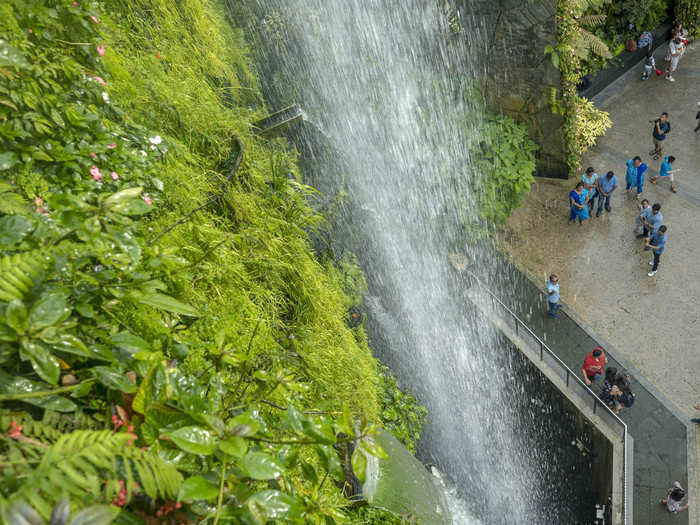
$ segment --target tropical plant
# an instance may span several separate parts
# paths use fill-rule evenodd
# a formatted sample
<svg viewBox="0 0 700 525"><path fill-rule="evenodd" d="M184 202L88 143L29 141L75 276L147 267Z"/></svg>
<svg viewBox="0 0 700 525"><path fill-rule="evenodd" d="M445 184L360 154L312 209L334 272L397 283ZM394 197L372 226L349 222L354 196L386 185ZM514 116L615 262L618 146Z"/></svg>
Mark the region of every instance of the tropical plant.
<svg viewBox="0 0 700 525"><path fill-rule="evenodd" d="M337 453L353 441L359 478L364 454L384 454L370 438L380 418L378 371L361 326L348 327L348 308L360 300L361 274L350 259L338 267L314 259L306 235L320 220L304 200L315 191L288 177L296 172L295 157L284 144L264 144L250 133L250 123L261 115L248 106L259 98L244 44L214 3L184 0L176 5L150 0L93 2L53 0L13 0L0 4L0 274L0 516L49 520L55 511L75 523L118 521L245 523L330 523L346 519L348 505L340 489L347 479ZM398 398L397 384L383 387ZM400 428L404 411L392 418Z"/></svg>

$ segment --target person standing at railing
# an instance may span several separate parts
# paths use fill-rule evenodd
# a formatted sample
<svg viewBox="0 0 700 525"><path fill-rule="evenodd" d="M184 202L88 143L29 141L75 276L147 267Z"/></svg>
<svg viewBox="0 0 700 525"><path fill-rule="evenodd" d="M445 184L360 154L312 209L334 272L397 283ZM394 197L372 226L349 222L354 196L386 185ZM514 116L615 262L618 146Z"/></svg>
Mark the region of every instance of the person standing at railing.
<svg viewBox="0 0 700 525"><path fill-rule="evenodd" d="M549 316L555 319L559 319L559 316L556 311L562 307L558 302L560 295L559 280L557 274L551 274L547 283L547 299L549 308L548 313Z"/></svg>
<svg viewBox="0 0 700 525"><path fill-rule="evenodd" d="M603 369L607 362L607 358L600 347L596 347L584 358L582 370L584 380L587 386L590 386L594 380L601 378Z"/></svg>

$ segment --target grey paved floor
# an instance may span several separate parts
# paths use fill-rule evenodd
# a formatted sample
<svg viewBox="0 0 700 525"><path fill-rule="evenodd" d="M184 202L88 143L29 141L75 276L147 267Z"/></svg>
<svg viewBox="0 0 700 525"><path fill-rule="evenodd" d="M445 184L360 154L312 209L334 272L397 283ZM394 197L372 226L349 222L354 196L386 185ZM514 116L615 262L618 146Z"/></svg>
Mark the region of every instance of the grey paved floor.
<svg viewBox="0 0 700 525"><path fill-rule="evenodd" d="M694 134L696 103L700 98L700 42L694 42L680 63L674 84L657 77L643 83L634 72L614 84L597 99L598 106L610 112L614 126L585 157L583 166L593 166L600 174L613 169L623 185L613 197L613 212L571 227L567 225L568 206L566 197L574 181L537 180L522 207L509 218L502 246L542 284L551 271L560 274L563 299L582 320L613 346L618 355L641 373L663 396L688 418L699 416L692 406L700 403L700 350L700 230L700 133ZM664 151L677 157L676 166L682 170L678 178L679 194L670 193L668 182L645 186L644 197L661 204L665 223L669 228L669 241L657 276L647 277L649 255L632 233L637 212L636 203L624 194L624 161L637 154L649 165L651 174L658 173L659 162L649 159L651 126L647 121L663 111L669 112L672 126ZM635 458L653 463L649 470L640 465L640 476L635 481L635 516L642 523L664 523L665 516L656 506L659 491L682 473L664 465L681 460L686 448L677 453L682 424L668 426L662 409L644 395L627 416L636 444ZM578 331L565 328L570 322L564 319L559 327L543 325L538 329L578 367L589 340L579 344ZM698 501L690 501L694 525L700 523ZM672 520L687 524L689 517L680 515ZM663 64L663 49L657 53L657 63ZM697 477L690 488L698 494ZM544 319L533 316L532 323L544 323ZM640 506L648 500L648 508Z"/></svg>
<svg viewBox="0 0 700 525"><path fill-rule="evenodd" d="M679 480L686 488L688 483L687 462L687 434L685 425L657 399L638 382L633 374L632 382L636 400L633 407L622 412L621 416L634 440L634 525L663 525L668 523L689 524L687 512L677 515L670 515L658 503L673 480ZM559 320L552 320L545 315L546 299L533 283L517 271L509 275L510 291L502 299L574 372L580 371L585 354L600 344L564 313ZM613 356L609 356L608 366L614 366L621 370L625 369ZM602 386L594 384L593 391L598 392Z"/></svg>

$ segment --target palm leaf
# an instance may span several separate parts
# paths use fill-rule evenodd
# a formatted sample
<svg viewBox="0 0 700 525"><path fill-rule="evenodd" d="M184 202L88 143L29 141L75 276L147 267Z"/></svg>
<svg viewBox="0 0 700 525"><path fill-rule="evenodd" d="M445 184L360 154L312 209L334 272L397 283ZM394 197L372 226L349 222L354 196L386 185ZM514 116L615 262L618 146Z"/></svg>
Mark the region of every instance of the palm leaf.
<svg viewBox="0 0 700 525"><path fill-rule="evenodd" d="M78 430L60 437L44 454L37 468L30 473L27 480L9 499L13 501L26 500L47 519L52 508L61 498L69 497L86 505L100 501L110 501L116 497L119 491L119 480L132 481L138 481L142 491L152 498L176 498L182 479L177 469L160 458L129 444L131 437L128 433L115 433L109 430L97 431ZM132 491L130 486L128 498Z"/></svg>
<svg viewBox="0 0 700 525"><path fill-rule="evenodd" d="M588 15L580 17L577 21L578 21L579 25L592 26L596 26L602 24L606 19L608 15L602 14L591 14L593 15Z"/></svg>
<svg viewBox="0 0 700 525"><path fill-rule="evenodd" d="M611 59L612 55L606 43L598 37L592 33L583 29L579 28L579 38L575 46L591 51L597 55L607 59Z"/></svg>

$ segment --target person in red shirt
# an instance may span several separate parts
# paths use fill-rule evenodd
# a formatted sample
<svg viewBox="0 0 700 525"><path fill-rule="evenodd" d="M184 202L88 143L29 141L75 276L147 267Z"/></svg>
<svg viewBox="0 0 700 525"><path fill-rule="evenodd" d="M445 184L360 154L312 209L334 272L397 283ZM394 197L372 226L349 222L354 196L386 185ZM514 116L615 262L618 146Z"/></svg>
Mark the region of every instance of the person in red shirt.
<svg viewBox="0 0 700 525"><path fill-rule="evenodd" d="M603 351L600 347L597 347L587 354L584 360L582 369L584 380L587 386L590 386L593 380L600 378L606 363L607 363L607 359Z"/></svg>

